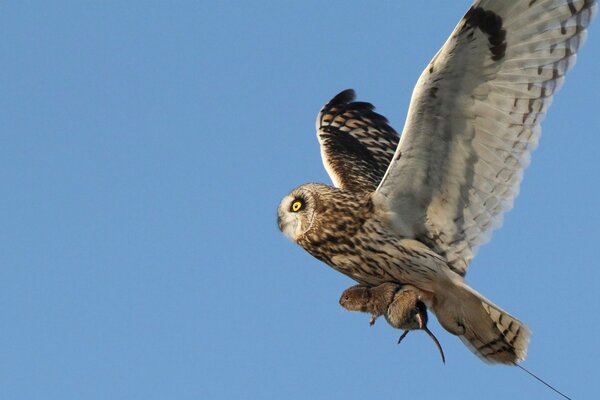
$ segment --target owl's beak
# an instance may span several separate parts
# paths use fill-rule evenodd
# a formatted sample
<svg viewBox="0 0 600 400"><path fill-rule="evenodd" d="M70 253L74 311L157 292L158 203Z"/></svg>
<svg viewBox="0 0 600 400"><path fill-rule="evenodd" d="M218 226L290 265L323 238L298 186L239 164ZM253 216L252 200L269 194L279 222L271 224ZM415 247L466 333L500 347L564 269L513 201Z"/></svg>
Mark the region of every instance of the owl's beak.
<svg viewBox="0 0 600 400"><path fill-rule="evenodd" d="M297 216L290 213L284 213L280 210L278 210L278 215L277 220L278 226L281 232L290 239L295 242L298 234L297 230L299 222Z"/></svg>
<svg viewBox="0 0 600 400"><path fill-rule="evenodd" d="M290 223L289 218L287 218L285 214L282 212L281 208L278 209L277 218L277 224L280 231L285 234L288 227Z"/></svg>

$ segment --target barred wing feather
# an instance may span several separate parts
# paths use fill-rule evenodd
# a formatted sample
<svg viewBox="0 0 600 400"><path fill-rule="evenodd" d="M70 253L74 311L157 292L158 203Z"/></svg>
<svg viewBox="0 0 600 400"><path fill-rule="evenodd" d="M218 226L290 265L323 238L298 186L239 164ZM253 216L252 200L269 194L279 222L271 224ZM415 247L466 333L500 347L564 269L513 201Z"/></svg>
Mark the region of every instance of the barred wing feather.
<svg viewBox="0 0 600 400"><path fill-rule="evenodd" d="M324 106L318 114L316 123L318 140L320 144L323 163L335 186L358 192L371 192L376 189L391 161L398 144L399 138L394 129L389 126L386 118L376 113L373 105L363 102L355 102L355 93L351 88L338 94Z"/></svg>

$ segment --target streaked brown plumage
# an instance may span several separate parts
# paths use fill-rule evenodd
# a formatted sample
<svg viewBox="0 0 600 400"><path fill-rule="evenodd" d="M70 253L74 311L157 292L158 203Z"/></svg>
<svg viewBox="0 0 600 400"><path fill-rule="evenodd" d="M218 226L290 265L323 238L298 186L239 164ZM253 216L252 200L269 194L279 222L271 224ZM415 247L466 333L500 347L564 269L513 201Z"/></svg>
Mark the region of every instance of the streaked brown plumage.
<svg viewBox="0 0 600 400"><path fill-rule="evenodd" d="M428 318L425 304L419 300L417 293L412 287L399 285L399 284L389 282L373 287L362 285L356 285L345 290L340 297L339 304L351 311L371 312L371 326L379 316L384 315L388 323L393 327L404 330L398 341L399 344L411 330L424 330L434 342L438 348L443 362L445 363L445 356L440 343L427 326Z"/></svg>
<svg viewBox="0 0 600 400"><path fill-rule="evenodd" d="M383 207L377 203L372 193L356 193L320 184L305 184L294 190L282 200L278 214L278 224L284 233L315 257L362 284L376 286L386 282L396 282L413 286L419 297L436 315L441 325L448 331L458 336L486 361L513 364L524 357L529 335L527 327L464 284L464 279L450 268L442 257L417 240L400 237L391 230ZM297 203L302 204L296 212L292 210Z"/></svg>

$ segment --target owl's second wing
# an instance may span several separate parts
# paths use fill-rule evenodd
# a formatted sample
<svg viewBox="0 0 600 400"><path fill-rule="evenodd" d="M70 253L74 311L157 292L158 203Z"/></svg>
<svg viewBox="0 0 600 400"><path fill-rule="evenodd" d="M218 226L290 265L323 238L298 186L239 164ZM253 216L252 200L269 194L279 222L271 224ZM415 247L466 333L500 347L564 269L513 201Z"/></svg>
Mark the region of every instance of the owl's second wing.
<svg viewBox="0 0 600 400"><path fill-rule="evenodd" d="M532 0L526 1L482 0L476 2L461 20L447 41L422 74L414 90L407 119L396 155L378 189L375 198L389 214L392 225L399 234L420 239L445 256L454 270L463 275L478 246L487 241L492 230L501 224L503 213L511 208L518 191L522 176L540 136L540 124L567 71L575 63L576 53L586 36L586 29L596 9L596 0Z"/></svg>
<svg viewBox="0 0 600 400"><path fill-rule="evenodd" d="M386 118L374 112L374 108L371 104L362 102L354 102L355 93L351 88L338 94L324 106L318 114L316 123L317 135L320 144L323 163L335 186L358 192L371 192L375 190L382 179L392 159L399 140L398 134L389 126Z"/></svg>

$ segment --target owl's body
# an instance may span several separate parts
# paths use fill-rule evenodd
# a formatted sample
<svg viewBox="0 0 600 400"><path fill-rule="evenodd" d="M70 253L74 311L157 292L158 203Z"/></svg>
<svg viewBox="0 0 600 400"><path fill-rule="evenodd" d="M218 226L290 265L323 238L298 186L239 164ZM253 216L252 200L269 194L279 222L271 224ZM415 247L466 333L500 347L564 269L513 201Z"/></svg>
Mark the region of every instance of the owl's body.
<svg viewBox="0 0 600 400"><path fill-rule="evenodd" d="M526 326L468 287L461 276L451 270L443 258L419 241L399 236L392 231L384 213L379 212L372 199L373 194L358 194L320 184L306 184L292 191L281 203L279 224L283 231L312 255L340 272L365 285L376 286L389 282L397 282L410 285L418 291L419 297L436 315L441 325L450 332L458 336L484 359L491 362L511 363L524 358L530 333ZM282 217L281 209L288 209L296 199L301 199L308 216L300 222L293 232L288 229L295 225Z"/></svg>
<svg viewBox="0 0 600 400"><path fill-rule="evenodd" d="M412 285L446 330L460 337L469 348L485 361L514 364L525 358L530 331L525 325L470 288L463 279L476 251L500 224L504 213L511 208L531 153L536 146L541 132L540 124L586 36L586 29L597 9L596 0L478 0L467 12L444 45L423 72L416 85L401 139L384 117L374 112L371 103L355 102L353 90L343 91L324 106L317 118L317 133L324 165L335 186L308 184L300 186L283 199L278 210L278 225L285 234L315 257L362 284L375 286L388 282Z"/></svg>
<svg viewBox="0 0 600 400"><path fill-rule="evenodd" d="M433 280L431 274L445 274L444 260L415 240L404 240L391 232L388 224L384 223L385 216L378 212L372 200L372 194L356 193L320 184L309 184L299 187L290 194L289 200L304 196L307 205L315 210L318 217L311 221L311 226L300 235L292 238L313 256L360 283L375 286L388 281L419 282L423 290L438 279Z"/></svg>

